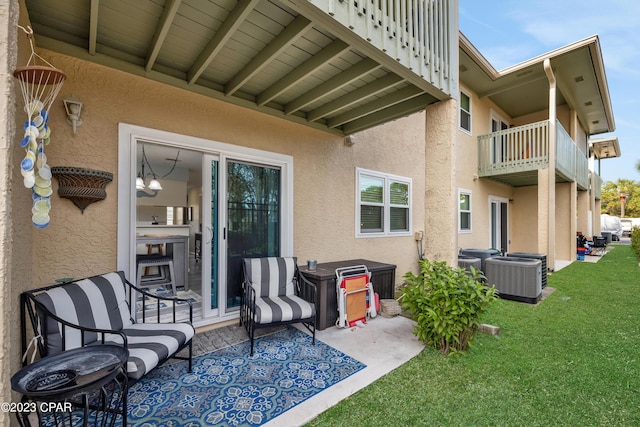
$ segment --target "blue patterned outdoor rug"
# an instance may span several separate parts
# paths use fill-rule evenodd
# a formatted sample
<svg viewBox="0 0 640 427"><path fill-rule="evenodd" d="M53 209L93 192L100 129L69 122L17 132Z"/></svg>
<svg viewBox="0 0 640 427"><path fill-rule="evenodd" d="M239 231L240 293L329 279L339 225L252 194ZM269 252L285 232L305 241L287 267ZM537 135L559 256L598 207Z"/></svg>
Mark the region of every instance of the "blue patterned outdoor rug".
<svg viewBox="0 0 640 427"><path fill-rule="evenodd" d="M128 422L131 426L150 427L191 427L208 425L233 426L259 426L364 368L364 364L317 340L314 346L310 336L292 327L255 339L254 356L249 357L250 345L248 341L193 358L193 373L188 373L186 361L157 368L130 388L128 396Z"/></svg>

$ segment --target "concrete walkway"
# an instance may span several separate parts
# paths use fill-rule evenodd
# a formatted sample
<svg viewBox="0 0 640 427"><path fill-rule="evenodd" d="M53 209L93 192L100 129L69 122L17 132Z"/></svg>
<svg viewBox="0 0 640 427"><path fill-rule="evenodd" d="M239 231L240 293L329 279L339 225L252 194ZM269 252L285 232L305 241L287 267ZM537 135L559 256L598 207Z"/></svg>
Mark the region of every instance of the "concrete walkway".
<svg viewBox="0 0 640 427"><path fill-rule="evenodd" d="M305 424L329 408L393 370L417 355L424 348L424 344L419 342L413 332L415 322L402 316L386 318L379 315L365 326L346 329L331 327L316 333L316 338L365 364L366 368L307 400L264 425L269 427L284 426L297 426ZM298 328L303 331L308 332L303 326Z"/></svg>

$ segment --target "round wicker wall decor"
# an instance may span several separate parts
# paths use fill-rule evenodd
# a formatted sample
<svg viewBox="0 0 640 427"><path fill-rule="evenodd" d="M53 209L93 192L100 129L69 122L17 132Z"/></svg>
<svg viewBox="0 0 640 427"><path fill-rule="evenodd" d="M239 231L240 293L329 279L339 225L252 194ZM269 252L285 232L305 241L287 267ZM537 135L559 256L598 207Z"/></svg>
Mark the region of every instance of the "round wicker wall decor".
<svg viewBox="0 0 640 427"><path fill-rule="evenodd" d="M70 199L84 214L84 209L90 204L102 200L106 198L105 186L113 180L113 174L109 172L77 167L65 166L51 168L52 175L58 179L59 186L58 191L59 196L65 198Z"/></svg>

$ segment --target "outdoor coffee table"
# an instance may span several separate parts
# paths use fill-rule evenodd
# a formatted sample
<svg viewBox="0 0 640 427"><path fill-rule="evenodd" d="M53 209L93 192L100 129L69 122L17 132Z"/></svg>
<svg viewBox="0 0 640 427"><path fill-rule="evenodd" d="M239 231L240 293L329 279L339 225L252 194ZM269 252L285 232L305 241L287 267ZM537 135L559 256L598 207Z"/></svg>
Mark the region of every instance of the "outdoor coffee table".
<svg viewBox="0 0 640 427"><path fill-rule="evenodd" d="M107 425L121 412L123 416L123 425L126 425L126 403L127 379L125 363L128 357L128 351L123 347L115 345L93 345L66 351L50 356L45 357L23 368L11 377L12 389L23 395L21 402L16 404L15 411L21 426L31 426L29 413L36 413L39 424L45 419L57 426L76 424L76 417L82 416L83 426L88 425L91 417L95 421L90 423Z"/></svg>

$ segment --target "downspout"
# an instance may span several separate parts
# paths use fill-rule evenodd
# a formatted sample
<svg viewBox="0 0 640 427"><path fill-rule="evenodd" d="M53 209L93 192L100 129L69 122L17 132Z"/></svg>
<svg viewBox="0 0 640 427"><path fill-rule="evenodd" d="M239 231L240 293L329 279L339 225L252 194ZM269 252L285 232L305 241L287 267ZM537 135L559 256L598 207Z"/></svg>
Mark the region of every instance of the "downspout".
<svg viewBox="0 0 640 427"><path fill-rule="evenodd" d="M543 64L546 76L549 82L549 126L548 169L548 217L547 226L548 224L547 261L548 267L551 271L555 270L555 195L556 154L557 125L556 96L556 88L557 84L555 76L551 67L550 59L546 58Z"/></svg>

